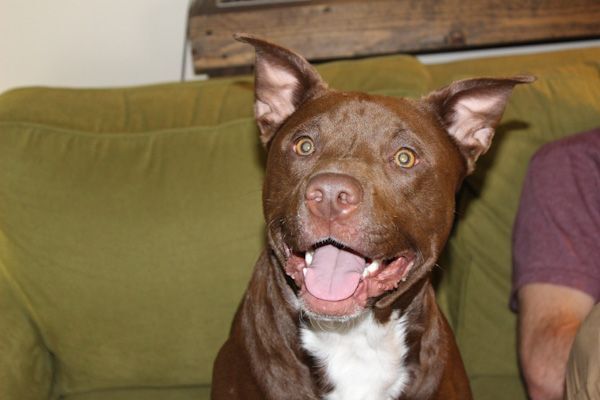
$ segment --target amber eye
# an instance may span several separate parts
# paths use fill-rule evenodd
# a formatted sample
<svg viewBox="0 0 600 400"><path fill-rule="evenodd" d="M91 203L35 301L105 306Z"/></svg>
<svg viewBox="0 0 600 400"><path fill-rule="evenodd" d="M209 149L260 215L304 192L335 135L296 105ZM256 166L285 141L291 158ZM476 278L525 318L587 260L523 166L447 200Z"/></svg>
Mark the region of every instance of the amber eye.
<svg viewBox="0 0 600 400"><path fill-rule="evenodd" d="M299 155L303 156L307 156L311 154L315 151L315 147L314 143L311 138L304 136L297 139L294 144L294 151Z"/></svg>
<svg viewBox="0 0 600 400"><path fill-rule="evenodd" d="M394 156L394 162L399 166L403 168L412 168L416 163L416 155L411 149L407 148L402 148L398 150Z"/></svg>

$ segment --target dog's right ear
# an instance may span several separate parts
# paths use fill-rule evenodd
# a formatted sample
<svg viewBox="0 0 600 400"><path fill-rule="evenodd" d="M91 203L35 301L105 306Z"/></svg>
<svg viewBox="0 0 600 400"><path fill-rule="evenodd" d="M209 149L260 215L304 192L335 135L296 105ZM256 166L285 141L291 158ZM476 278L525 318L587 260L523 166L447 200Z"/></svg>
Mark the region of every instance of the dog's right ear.
<svg viewBox="0 0 600 400"><path fill-rule="evenodd" d="M507 78L480 78L457 81L443 88L429 94L425 99L434 109L447 132L453 137L465 159L468 175L474 170L476 160L489 149L495 130L496 125L500 122L510 95L515 85L534 82L535 77L526 75Z"/></svg>
<svg viewBox="0 0 600 400"><path fill-rule="evenodd" d="M290 50L247 34L235 34L234 38L239 41L247 43L254 46L256 52L255 71L255 103L254 108L256 121L261 133L261 141L266 146L278 129L297 108L304 102L321 94L327 89L327 85L322 79L316 70L301 56Z"/></svg>

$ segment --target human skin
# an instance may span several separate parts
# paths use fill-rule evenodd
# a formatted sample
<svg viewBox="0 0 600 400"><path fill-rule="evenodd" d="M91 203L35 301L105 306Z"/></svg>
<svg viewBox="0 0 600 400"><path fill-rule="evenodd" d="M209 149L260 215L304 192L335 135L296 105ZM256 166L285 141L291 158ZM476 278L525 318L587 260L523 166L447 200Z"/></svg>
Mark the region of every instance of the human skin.
<svg viewBox="0 0 600 400"><path fill-rule="evenodd" d="M533 400L558 400L563 398L566 366L573 341L579 327L594 305L594 301L591 296L584 292L564 286L544 283L531 283L523 286L518 292L519 304L519 357L529 396Z"/></svg>

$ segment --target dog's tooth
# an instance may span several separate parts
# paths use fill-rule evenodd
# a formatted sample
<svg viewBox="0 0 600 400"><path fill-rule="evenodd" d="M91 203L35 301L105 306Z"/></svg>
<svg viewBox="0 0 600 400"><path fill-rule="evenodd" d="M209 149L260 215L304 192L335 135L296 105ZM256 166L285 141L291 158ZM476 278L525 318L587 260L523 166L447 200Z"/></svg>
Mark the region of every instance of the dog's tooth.
<svg viewBox="0 0 600 400"><path fill-rule="evenodd" d="M376 260L372 262L367 266L368 273L372 273L378 270L381 264L382 263L378 260Z"/></svg>
<svg viewBox="0 0 600 400"><path fill-rule="evenodd" d="M303 268L302 271L305 278L307 273L307 268Z"/></svg>
<svg viewBox="0 0 600 400"><path fill-rule="evenodd" d="M363 278L368 276L372 273L378 270L381 264L382 263L378 260L376 260L372 262L364 269L362 276Z"/></svg>
<svg viewBox="0 0 600 400"><path fill-rule="evenodd" d="M309 266L312 264L314 253L314 251L307 251L305 254L305 261L307 266Z"/></svg>
<svg viewBox="0 0 600 400"><path fill-rule="evenodd" d="M402 282L406 282L409 271L411 270L414 264L414 260L410 262L410 263L406 268L404 275L401 279Z"/></svg>

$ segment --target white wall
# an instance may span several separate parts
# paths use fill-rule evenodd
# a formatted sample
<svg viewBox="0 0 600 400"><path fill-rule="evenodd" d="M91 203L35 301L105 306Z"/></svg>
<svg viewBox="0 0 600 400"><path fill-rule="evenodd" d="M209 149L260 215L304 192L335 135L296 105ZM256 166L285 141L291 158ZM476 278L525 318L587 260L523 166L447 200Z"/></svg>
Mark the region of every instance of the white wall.
<svg viewBox="0 0 600 400"><path fill-rule="evenodd" d="M29 85L73 86L81 87L116 86L140 84L179 80L181 76L185 28L188 0L0 0L0 92L15 87Z"/></svg>
<svg viewBox="0 0 600 400"><path fill-rule="evenodd" d="M0 0L0 92L15 87L33 85L85 87L124 86L181 80L182 74L185 27L189 0ZM600 46L600 39L586 42L502 49L426 55L419 58L426 63L445 62L450 60L524 52L545 51L568 47ZM195 79L191 65L191 57L187 48L187 59L183 74L184 80Z"/></svg>

